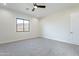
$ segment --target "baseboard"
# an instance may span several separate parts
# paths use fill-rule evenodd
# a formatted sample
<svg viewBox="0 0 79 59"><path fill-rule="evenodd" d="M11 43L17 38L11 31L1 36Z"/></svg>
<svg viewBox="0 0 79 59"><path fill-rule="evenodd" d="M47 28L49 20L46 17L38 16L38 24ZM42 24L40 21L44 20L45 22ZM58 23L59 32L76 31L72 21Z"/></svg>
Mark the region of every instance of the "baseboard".
<svg viewBox="0 0 79 59"><path fill-rule="evenodd" d="M55 38L54 38L42 37L43 38L44 38L57 41L69 44L78 45L79 45L79 44L72 42L67 41L63 40L59 40Z"/></svg>
<svg viewBox="0 0 79 59"><path fill-rule="evenodd" d="M1 44L5 44L12 43L25 40L28 39L26 40L30 39L39 38L44 38L57 41L60 42L71 44L75 45L79 45L79 44L78 44L71 42L63 40L59 40L55 38L51 38L45 37L30 37L32 38L20 39L15 40L4 42L0 43Z"/></svg>
<svg viewBox="0 0 79 59"><path fill-rule="evenodd" d="M40 37L29 37L31 38L19 39L14 40L3 42L1 42L0 45L3 44L13 43L16 42L26 40L31 39L38 38Z"/></svg>

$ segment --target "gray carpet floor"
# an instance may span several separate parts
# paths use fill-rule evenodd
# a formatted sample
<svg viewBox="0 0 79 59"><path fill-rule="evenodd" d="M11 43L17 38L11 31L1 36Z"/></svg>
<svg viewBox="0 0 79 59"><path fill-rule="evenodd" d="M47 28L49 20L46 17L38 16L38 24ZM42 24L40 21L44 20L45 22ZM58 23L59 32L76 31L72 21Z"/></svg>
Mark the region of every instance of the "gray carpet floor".
<svg viewBox="0 0 79 59"><path fill-rule="evenodd" d="M79 46L77 45L65 43L57 41L44 38L32 38L34 39L30 39L18 41L4 44L0 44L0 56L78 56L79 54Z"/></svg>

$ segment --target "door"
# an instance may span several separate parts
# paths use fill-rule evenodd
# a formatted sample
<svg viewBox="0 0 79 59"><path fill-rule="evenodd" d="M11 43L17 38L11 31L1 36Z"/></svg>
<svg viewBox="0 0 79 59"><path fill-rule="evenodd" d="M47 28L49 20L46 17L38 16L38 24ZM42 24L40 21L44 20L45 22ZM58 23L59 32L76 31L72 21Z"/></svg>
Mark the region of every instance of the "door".
<svg viewBox="0 0 79 59"><path fill-rule="evenodd" d="M79 44L79 12L74 12L76 13L71 14L71 29L72 41L77 44Z"/></svg>

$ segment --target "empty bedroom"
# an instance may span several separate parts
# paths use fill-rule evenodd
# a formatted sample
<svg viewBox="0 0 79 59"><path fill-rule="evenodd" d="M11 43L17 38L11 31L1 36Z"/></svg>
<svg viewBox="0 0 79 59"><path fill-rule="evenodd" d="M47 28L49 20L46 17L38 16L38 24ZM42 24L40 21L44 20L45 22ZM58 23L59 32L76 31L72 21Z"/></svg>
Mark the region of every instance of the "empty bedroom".
<svg viewBox="0 0 79 59"><path fill-rule="evenodd" d="M79 56L79 3L0 3L0 56Z"/></svg>

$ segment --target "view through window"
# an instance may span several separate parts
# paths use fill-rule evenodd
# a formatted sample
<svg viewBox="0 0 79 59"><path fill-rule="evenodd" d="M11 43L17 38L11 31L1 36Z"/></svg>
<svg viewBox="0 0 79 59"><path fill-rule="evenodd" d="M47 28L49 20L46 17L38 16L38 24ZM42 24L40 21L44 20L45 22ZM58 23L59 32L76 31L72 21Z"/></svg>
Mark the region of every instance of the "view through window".
<svg viewBox="0 0 79 59"><path fill-rule="evenodd" d="M19 32L29 32L30 30L30 21L25 19L17 18L16 19L16 31Z"/></svg>

